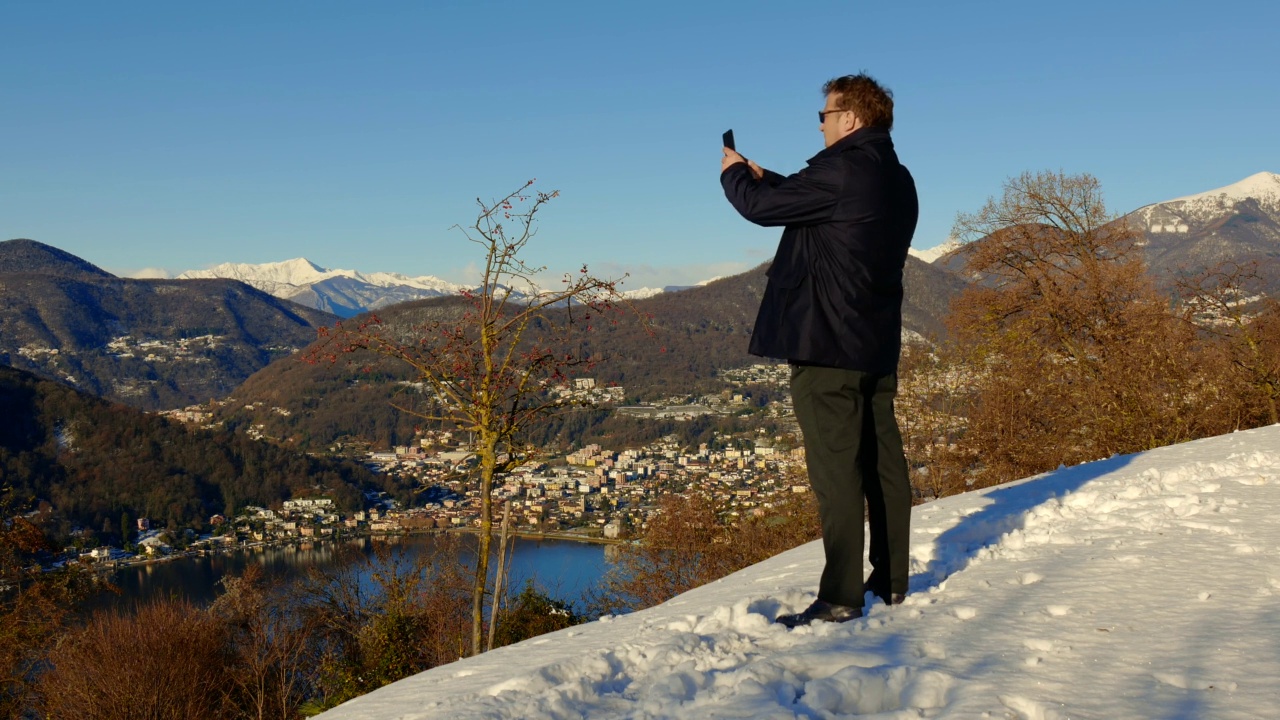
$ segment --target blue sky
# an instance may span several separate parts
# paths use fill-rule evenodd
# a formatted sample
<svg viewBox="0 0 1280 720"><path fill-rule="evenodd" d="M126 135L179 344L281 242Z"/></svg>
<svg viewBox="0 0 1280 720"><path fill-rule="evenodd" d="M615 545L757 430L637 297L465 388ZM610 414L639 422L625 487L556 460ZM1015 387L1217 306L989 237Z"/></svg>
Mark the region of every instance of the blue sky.
<svg viewBox="0 0 1280 720"><path fill-rule="evenodd" d="M895 91L898 153L916 176L923 212L914 245L924 249L945 240L957 212L976 210L1008 177L1026 170L1056 169L1098 175L1113 212L1221 186L1263 170L1280 171L1280 80L1274 42L1280 14L1273 3L1001 3L651 2L647 3L23 2L0 0L0 238L29 237L64 249L121 274L153 266L178 271L231 261L259 263L304 256L321 265L465 279L476 249L449 227L473 220L475 198L501 196L531 177L563 194L545 210L530 258L560 271L585 263L602 274L633 273L628 286L679 284L748 268L771 257L778 231L753 227L733 214L718 186L721 131L732 126L743 154L778 172L795 172L822 146L816 120L823 81L865 69Z"/></svg>

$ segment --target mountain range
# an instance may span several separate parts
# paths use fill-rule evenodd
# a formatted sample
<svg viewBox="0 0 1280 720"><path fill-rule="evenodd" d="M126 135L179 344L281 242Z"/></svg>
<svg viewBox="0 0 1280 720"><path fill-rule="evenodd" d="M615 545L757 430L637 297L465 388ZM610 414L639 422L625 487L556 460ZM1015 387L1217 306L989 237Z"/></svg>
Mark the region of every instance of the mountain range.
<svg viewBox="0 0 1280 720"><path fill-rule="evenodd" d="M233 280L147 280L119 278L69 253L29 239L0 242L0 362L64 382L93 394L146 409L174 408L227 395L252 373L314 341L318 327L336 322L336 316L280 299Z"/></svg>
<svg viewBox="0 0 1280 720"><path fill-rule="evenodd" d="M226 396L255 374L238 396L278 395L272 384L296 372L297 363L267 367L313 342L317 328L369 307L398 309L382 315L393 319L403 313L450 312L461 286L428 276L329 270L303 259L261 265L229 264L167 280L120 278L63 251L28 239L0 243L0 362L37 372L99 395L149 409L169 408ZM643 290L633 294L638 309L653 316L660 339L626 325L599 335L615 360L602 366L600 379L624 383L642 393L691 391L720 371L757 361L744 351L764 282L764 266L687 289ZM1143 231L1143 247L1155 275L1165 279L1225 260L1256 260L1280 268L1280 174L1259 173L1227 187L1146 206L1124 217ZM908 257L903 323L908 335L939 336L951 299L966 285L958 273L964 250L945 245ZM1280 272L1271 272L1272 292L1280 291ZM656 345L670 348L667 355L651 353ZM300 376L283 385L301 387ZM334 309L333 314L315 309L314 304Z"/></svg>
<svg viewBox="0 0 1280 720"><path fill-rule="evenodd" d="M1198 194L1148 205L1124 217L1145 234L1143 243L1149 267L1156 276L1169 277L1206 268L1224 260L1272 262L1280 257L1280 175L1264 171L1228 186ZM457 294L467 287L432 276L411 277L398 273L327 269L302 257L289 260L262 264L226 263L202 270L190 270L178 275L178 279L219 278L236 279L274 296L345 317L403 302ZM934 248L910 250L911 256L957 273L963 265L962 245L952 238ZM623 293L630 299L643 299L663 293L684 290L690 286L669 286L662 288L641 288ZM1274 289L1280 289L1280 273Z"/></svg>
<svg viewBox="0 0 1280 720"><path fill-rule="evenodd" d="M430 276L411 277L398 273L382 272L364 273L348 270L324 268L304 258L296 258L286 261L261 264L225 263L203 270L191 270L179 274L177 279L196 279L221 278L238 280L271 295L343 317L350 317L362 312L408 301L458 294L467 287Z"/></svg>
<svg viewBox="0 0 1280 720"><path fill-rule="evenodd" d="M664 293L632 303L639 316L649 317L650 327L643 326L635 315L623 312L616 323L601 322L580 340L579 349L597 358L589 374L600 384L621 384L630 399L655 399L723 389L720 372L766 361L747 353L748 341L765 284L767 263L749 271L675 293ZM325 447L345 433L387 444L406 441L417 421L397 411L389 403L395 393L403 393L412 377L401 364L358 354L336 364L310 364L291 359L275 362L250 377L235 393L235 402L223 404L219 417L237 426L261 426L265 435L292 440L304 448ZM950 301L966 284L956 276L910 256L905 267L904 335L912 338L940 336ZM457 318L471 306L459 298L438 298L395 305L378 312L379 318L391 328L409 328L433 320Z"/></svg>
<svg viewBox="0 0 1280 720"><path fill-rule="evenodd" d="M432 276L411 277L399 273L385 272L363 273L359 271L324 268L305 258L259 264L225 263L202 270L189 270L178 275L176 279L198 279L221 278L238 280L269 294L345 318L404 302L459 294L471 286L454 283ZM629 299L643 299L665 292L684 290L691 286L667 286L663 288L643 288L622 292Z"/></svg>

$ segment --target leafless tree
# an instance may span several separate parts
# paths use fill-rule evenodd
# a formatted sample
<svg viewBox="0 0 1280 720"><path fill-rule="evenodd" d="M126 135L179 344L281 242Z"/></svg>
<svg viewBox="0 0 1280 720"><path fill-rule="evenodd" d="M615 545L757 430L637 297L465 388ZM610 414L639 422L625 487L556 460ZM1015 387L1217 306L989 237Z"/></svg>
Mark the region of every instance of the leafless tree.
<svg viewBox="0 0 1280 720"><path fill-rule="evenodd" d="M629 305L617 290L618 280L596 278L583 266L578 272L567 274L551 290L540 286L540 277L547 269L527 264L523 255L536 232L537 213L559 193L533 192L532 180L518 190L495 202L477 201L481 209L473 226L458 229L484 253L480 285L464 295L469 307L459 320L435 319L405 331L387 326L374 315L353 327L340 326L327 333L329 340L318 352L334 361L342 351L367 350L408 364L436 401L427 407L401 407L407 413L472 434L479 461L480 539L473 586L471 654L481 653L493 527L494 477L525 461L535 449L521 442L521 436L535 423L569 403L548 391L548 384L565 381L571 369L591 367L595 359L580 341L593 323L616 321L616 314Z"/></svg>
<svg viewBox="0 0 1280 720"><path fill-rule="evenodd" d="M975 387L962 444L964 465L978 470L985 482L1000 482L1059 466L1165 445L1205 433L1208 418L1195 387L1200 380L1192 358L1195 336L1171 314L1168 300L1156 291L1137 248L1138 231L1107 213L1098 181L1093 176L1043 172L1009 179L1000 198L991 198L978 213L958 215L954 234L967 242L967 270L979 279L954 302L950 319L951 330L965 347L970 370L983 380Z"/></svg>

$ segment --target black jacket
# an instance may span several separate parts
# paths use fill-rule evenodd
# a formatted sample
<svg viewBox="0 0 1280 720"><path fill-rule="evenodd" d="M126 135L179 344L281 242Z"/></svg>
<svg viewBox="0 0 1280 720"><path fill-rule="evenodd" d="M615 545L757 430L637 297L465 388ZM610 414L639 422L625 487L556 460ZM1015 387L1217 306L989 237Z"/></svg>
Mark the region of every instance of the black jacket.
<svg viewBox="0 0 1280 720"><path fill-rule="evenodd" d="M744 218L761 226L785 226L775 258L767 272L768 281L748 349L752 354L798 362L885 374L896 371L900 350L903 267L918 218L918 201L913 178L897 157L888 130L864 127L813 156L805 169L788 177L769 172L757 182L744 162L724 169L720 178L727 198Z"/></svg>

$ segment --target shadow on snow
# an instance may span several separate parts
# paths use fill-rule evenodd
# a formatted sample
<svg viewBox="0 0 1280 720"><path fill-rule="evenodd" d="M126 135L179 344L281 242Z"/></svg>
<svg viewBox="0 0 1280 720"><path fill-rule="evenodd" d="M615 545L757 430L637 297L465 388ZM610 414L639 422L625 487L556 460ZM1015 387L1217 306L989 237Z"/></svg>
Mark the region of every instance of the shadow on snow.
<svg viewBox="0 0 1280 720"><path fill-rule="evenodd" d="M933 555L925 570L914 575L909 590L914 593L929 590L938 586L951 575L967 566L983 549L997 544L1003 536L1012 531L1023 529L1030 511L1043 504L1066 496L1092 481L1122 468L1130 463L1136 455L1129 454L1057 470L1043 476L1009 486L996 488L986 494L989 504L967 516L937 537Z"/></svg>

